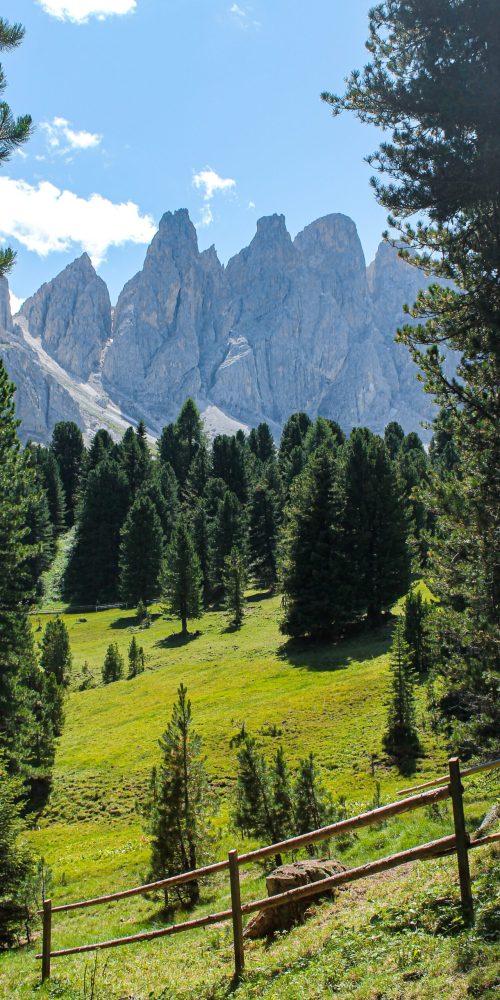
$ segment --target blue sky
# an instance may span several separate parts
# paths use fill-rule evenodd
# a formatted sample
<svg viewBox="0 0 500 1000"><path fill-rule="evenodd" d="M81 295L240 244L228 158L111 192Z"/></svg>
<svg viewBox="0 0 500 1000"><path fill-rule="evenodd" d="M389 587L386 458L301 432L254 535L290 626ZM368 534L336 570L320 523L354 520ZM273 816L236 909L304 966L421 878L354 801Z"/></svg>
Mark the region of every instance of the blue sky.
<svg viewBox="0 0 500 1000"><path fill-rule="evenodd" d="M284 212L292 236L317 217L339 211L355 219L367 259L372 259L385 224L385 212L376 204L369 183L370 170L362 158L378 144L377 132L348 117L334 120L318 96L323 89L339 90L348 71L366 62L367 13L372 0L254 0L250 2L227 0L2 0L2 17L25 24L26 38L18 51L2 54L8 82L6 97L15 113L30 112L37 128L34 137L0 171L0 236L18 251L18 261L9 281L16 296L24 298L87 249L115 299L123 285L142 265L145 249L163 212L186 206L197 229L201 249L214 243L223 262L250 242L259 216Z"/></svg>

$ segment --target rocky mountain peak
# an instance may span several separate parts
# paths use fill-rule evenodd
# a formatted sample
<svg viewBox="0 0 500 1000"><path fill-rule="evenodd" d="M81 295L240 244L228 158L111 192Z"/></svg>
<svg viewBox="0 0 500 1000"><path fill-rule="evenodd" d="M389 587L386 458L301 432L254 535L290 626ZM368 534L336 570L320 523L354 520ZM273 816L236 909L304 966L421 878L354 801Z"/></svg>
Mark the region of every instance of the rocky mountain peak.
<svg viewBox="0 0 500 1000"><path fill-rule="evenodd" d="M0 330L7 331L11 331L13 328L8 280L4 277L0 277Z"/></svg>
<svg viewBox="0 0 500 1000"><path fill-rule="evenodd" d="M97 274L86 252L69 265L51 281L42 285L38 292L23 303L20 313L28 325L31 336L39 339L44 349L62 366L75 375L84 379L99 367L102 348L111 334L111 306L107 286Z"/></svg>

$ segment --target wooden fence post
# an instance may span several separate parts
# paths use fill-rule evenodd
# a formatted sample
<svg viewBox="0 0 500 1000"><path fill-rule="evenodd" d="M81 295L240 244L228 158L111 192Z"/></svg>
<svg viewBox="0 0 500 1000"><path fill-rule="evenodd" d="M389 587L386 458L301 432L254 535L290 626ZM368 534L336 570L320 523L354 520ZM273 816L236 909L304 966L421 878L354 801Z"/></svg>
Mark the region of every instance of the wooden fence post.
<svg viewBox="0 0 500 1000"><path fill-rule="evenodd" d="M233 934L235 969L235 981L239 980L244 970L244 954L243 931L241 904L240 883L238 855L236 850L229 851L229 867L230 879Z"/></svg>
<svg viewBox="0 0 500 1000"><path fill-rule="evenodd" d="M466 831L464 813L460 767L460 762L458 757L449 758L450 790L452 800L456 843L456 848L461 898L463 919L466 924L472 923L474 918L468 852L470 839Z"/></svg>
<svg viewBox="0 0 500 1000"><path fill-rule="evenodd" d="M43 900L43 930L42 953L42 982L50 978L51 968L51 939L52 907L52 900Z"/></svg>

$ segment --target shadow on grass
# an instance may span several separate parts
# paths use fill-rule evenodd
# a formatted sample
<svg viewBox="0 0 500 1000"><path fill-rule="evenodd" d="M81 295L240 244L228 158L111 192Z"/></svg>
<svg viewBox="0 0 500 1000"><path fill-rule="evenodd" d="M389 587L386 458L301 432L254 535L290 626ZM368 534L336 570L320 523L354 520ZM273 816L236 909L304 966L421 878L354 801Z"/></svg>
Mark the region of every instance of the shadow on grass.
<svg viewBox="0 0 500 1000"><path fill-rule="evenodd" d="M267 589L250 595L245 598L246 603L259 603L263 601L268 600L276 596L276 590L271 589Z"/></svg>
<svg viewBox="0 0 500 1000"><path fill-rule="evenodd" d="M192 633L175 633L157 641L154 645L157 648L176 648L184 646L201 636L202 632L198 630Z"/></svg>
<svg viewBox="0 0 500 1000"><path fill-rule="evenodd" d="M136 617L120 617L111 622L109 627L116 630L120 630L133 627L140 627L141 621ZM149 614L151 623L161 617L161 613L159 612Z"/></svg>
<svg viewBox="0 0 500 1000"><path fill-rule="evenodd" d="M304 667L312 671L331 671L345 669L354 661L362 661L378 657L387 653L391 646L394 617L387 613L375 627L364 620L347 627L340 638L320 641L311 638L289 639L281 644L277 651L277 656L295 666Z"/></svg>

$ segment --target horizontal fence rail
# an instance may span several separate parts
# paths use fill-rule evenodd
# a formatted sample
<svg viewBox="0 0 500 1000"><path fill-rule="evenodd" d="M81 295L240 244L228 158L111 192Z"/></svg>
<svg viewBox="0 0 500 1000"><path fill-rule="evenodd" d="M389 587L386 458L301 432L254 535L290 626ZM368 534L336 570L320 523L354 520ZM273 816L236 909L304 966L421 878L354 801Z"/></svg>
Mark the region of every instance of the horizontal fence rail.
<svg viewBox="0 0 500 1000"><path fill-rule="evenodd" d="M414 861L443 857L456 853L463 915L466 923L473 919L471 886L468 859L470 849L500 842L500 832L471 840L465 830L461 778L482 771L492 770L500 766L500 761L494 761L468 768L461 772L458 758L450 758L448 775L404 791L416 791L434 785L444 785L335 823L317 830L239 855L234 851L230 852L228 859L165 879L106 895L53 907L50 900L45 900L43 906L43 951L35 957L42 960L42 980L49 978L51 958L82 953L147 941L227 921L232 920L236 980L244 971L244 958L242 917L256 911L283 906L301 899L313 898L342 885L372 876ZM412 810L436 803L448 798L452 799L455 833L442 838L333 875L325 879L253 901L241 903L239 870L240 866L274 855L304 847ZM79 909L187 883L229 869L231 893L231 908L161 928L115 939L51 951L52 914Z"/></svg>
<svg viewBox="0 0 500 1000"><path fill-rule="evenodd" d="M402 789L396 794L401 795L408 795L422 789L432 788L441 785L447 784L450 780L449 773L437 778L409 788ZM461 770L461 778L466 777L477 773L500 768L500 759L483 763Z"/></svg>

